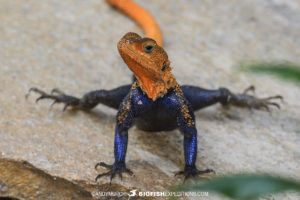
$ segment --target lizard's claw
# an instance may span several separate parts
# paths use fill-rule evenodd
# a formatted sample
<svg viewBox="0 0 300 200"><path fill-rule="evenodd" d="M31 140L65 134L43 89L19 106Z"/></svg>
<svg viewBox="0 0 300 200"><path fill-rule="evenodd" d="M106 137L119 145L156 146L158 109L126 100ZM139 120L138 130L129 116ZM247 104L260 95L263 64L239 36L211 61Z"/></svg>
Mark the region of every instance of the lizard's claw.
<svg viewBox="0 0 300 200"><path fill-rule="evenodd" d="M211 169L199 170L194 166L190 167L192 166L186 166L184 170L182 171L177 172L176 171L175 176L181 176L183 175L184 177L184 181L192 177L193 177L204 174L211 173L215 173L215 171Z"/></svg>
<svg viewBox="0 0 300 200"><path fill-rule="evenodd" d="M97 182L98 179L104 176L109 176L110 178L110 184L115 175L118 175L121 179L122 181L122 173L126 173L130 175L131 177L133 174L133 173L130 169L126 168L126 166L124 162L119 162L115 163L112 165L107 164L103 162L100 162L95 165L95 169L96 169L100 166L109 169L109 171L98 175L96 176L95 181Z"/></svg>
<svg viewBox="0 0 300 200"><path fill-rule="evenodd" d="M67 95L63 93L63 92L56 88L52 90L50 94L47 93L37 88L30 88L28 93L27 93L25 97L28 98L29 94L32 92L34 92L40 95L36 100L36 103L41 100L44 99L49 99L53 100L53 102L50 107L51 109L55 103L63 103L64 105L63 111L65 111L69 106L76 107L80 106L80 99L76 97Z"/></svg>
<svg viewBox="0 0 300 200"><path fill-rule="evenodd" d="M227 102L224 104L222 105L230 105L252 109L259 109L257 110L264 109L270 112L270 107L273 106L279 109L280 109L280 105L276 102L273 101L276 99L278 99L282 101L283 103L283 97L280 95L271 96L266 98L259 98L253 95L249 95L248 93L249 91L253 91L254 93L255 89L254 86L249 86L251 87L246 88L243 93L239 94L234 94L229 91Z"/></svg>
<svg viewBox="0 0 300 200"><path fill-rule="evenodd" d="M253 91L251 92L255 93L255 86L252 85L250 86L244 90L243 94L246 95L247 95L248 92Z"/></svg>

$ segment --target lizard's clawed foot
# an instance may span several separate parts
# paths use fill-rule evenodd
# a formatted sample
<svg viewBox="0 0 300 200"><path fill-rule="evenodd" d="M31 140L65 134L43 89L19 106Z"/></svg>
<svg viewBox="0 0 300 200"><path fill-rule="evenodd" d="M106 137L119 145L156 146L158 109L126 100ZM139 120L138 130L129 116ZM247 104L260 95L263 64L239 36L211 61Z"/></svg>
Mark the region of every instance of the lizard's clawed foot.
<svg viewBox="0 0 300 200"><path fill-rule="evenodd" d="M192 177L193 177L204 174L211 173L215 173L215 171L211 169L202 170L198 170L195 166L186 166L184 170L182 171L177 172L176 171L175 176L181 176L183 175L184 177L184 181Z"/></svg>
<svg viewBox="0 0 300 200"><path fill-rule="evenodd" d="M53 100L53 102L50 107L52 108L54 104L59 103L63 103L64 105L63 111L65 111L69 106L74 107L79 107L80 105L80 99L76 97L67 95L65 94L60 90L56 88L52 90L50 94L43 91L37 88L30 88L28 93L26 96L27 99L29 95L32 92L34 92L40 95L36 100L36 103L41 100L44 99L49 99Z"/></svg>
<svg viewBox="0 0 300 200"><path fill-rule="evenodd" d="M100 162L95 165L95 169L96 169L100 166L109 169L109 171L98 175L97 176L95 179L96 183L98 179L104 176L110 176L110 184L115 175L119 175L122 181L122 173L126 173L130 175L131 177L133 174L133 173L130 169L126 168L126 166L124 162L116 162L112 165L107 164L103 162Z"/></svg>
<svg viewBox="0 0 300 200"><path fill-rule="evenodd" d="M233 94L229 91L226 91L229 93L228 96L227 102L223 105L230 105L252 109L259 109L257 110L264 109L270 112L270 107L272 106L277 108L280 109L280 105L276 102L273 101L276 99L278 99L282 101L283 103L283 98L281 95L277 95L264 98L259 98L253 95L248 94L250 91L255 92L255 87L253 86L249 86L251 87L246 88L243 93L239 94Z"/></svg>

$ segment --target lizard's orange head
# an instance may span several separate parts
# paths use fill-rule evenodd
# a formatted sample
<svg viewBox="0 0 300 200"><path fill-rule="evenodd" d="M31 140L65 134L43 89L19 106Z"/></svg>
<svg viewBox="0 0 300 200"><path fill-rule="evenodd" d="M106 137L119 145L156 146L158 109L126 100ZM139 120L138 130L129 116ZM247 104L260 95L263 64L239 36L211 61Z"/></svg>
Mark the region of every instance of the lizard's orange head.
<svg viewBox="0 0 300 200"><path fill-rule="evenodd" d="M162 96L166 93L168 89L176 85L176 81L174 77L171 73L170 60L169 62L168 56L164 49L158 45L156 43L153 39L147 38L143 38L135 33L129 32L122 37L118 44L118 49L121 56L130 69L134 74L138 81L138 83L142 90L146 93L148 97L154 100Z"/></svg>

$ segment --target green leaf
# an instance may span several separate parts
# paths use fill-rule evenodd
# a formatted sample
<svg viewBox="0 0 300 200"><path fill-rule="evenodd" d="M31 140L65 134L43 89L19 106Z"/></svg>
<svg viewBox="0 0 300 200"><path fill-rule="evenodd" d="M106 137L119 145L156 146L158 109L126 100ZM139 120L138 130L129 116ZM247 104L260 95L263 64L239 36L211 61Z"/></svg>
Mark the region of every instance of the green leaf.
<svg viewBox="0 0 300 200"><path fill-rule="evenodd" d="M183 185L179 187L179 190L190 191L197 191L216 192L222 194L226 196L234 199L245 200L249 200L256 199L263 196L270 194L288 191L289 190L294 190L300 192L300 183L289 179L272 176L266 175L234 175L232 176L218 177L206 182L199 182L192 184Z"/></svg>
<svg viewBox="0 0 300 200"><path fill-rule="evenodd" d="M300 83L300 66L289 62L281 63L275 63L269 62L271 63L262 63L246 64L242 64L242 69L251 72L263 74L269 74L274 75L280 78L291 81L295 82Z"/></svg>

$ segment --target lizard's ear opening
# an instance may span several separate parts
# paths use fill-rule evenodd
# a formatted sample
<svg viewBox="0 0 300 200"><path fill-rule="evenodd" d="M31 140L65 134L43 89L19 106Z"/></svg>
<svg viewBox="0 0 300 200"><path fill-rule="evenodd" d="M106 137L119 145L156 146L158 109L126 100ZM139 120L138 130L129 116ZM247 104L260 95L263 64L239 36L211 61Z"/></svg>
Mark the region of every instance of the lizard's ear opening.
<svg viewBox="0 0 300 200"><path fill-rule="evenodd" d="M168 66L166 62L164 62L162 67L161 70L161 71L165 71L166 70Z"/></svg>

